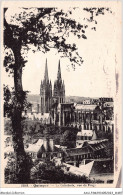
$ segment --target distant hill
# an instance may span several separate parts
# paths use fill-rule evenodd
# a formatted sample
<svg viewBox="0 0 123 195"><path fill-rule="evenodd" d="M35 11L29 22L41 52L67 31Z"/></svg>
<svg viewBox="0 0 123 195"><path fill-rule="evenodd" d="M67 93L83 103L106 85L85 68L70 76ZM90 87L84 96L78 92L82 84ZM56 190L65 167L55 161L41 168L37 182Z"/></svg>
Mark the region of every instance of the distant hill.
<svg viewBox="0 0 123 195"><path fill-rule="evenodd" d="M71 102L72 101L77 102L81 102L86 99L91 99L89 100L94 99L99 99L97 98L93 98L87 97L73 96L67 96L65 97L66 101L67 102Z"/></svg>
<svg viewBox="0 0 123 195"><path fill-rule="evenodd" d="M27 97L27 98L29 102L40 103L40 95L35 94L37 95L33 94L35 95L32 94L29 94Z"/></svg>
<svg viewBox="0 0 123 195"><path fill-rule="evenodd" d="M97 98L91 98L87 97L73 96L66 96L65 98L66 102L81 102L85 99L99 99ZM35 94L33 95L34 94L29 94L27 98L29 102L31 102L35 104L40 103L40 95Z"/></svg>

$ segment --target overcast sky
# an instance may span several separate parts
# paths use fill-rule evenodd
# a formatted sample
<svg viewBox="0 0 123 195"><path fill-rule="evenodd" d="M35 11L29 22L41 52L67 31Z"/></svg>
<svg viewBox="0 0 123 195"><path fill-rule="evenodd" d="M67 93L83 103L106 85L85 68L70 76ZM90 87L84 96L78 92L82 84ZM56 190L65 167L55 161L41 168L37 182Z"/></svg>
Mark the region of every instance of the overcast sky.
<svg viewBox="0 0 123 195"><path fill-rule="evenodd" d="M87 39L75 39L75 37L70 37L70 41L74 41L77 45L80 56L82 56L84 63L80 66L76 66L75 72L71 67L69 60L65 58L60 58L60 56L56 50L52 50L52 51L46 54L39 52L34 53L30 50L27 57L28 61L24 69L23 74L23 86L24 90L27 90L31 92L31 94L40 94L40 85L41 81L44 77L44 71L46 58L47 58L48 66L49 79L51 79L53 85L54 81L57 77L58 64L59 58L61 62L61 67L62 79L64 79L65 85L66 95L76 96L95 97L110 97L114 96L115 82L115 60L117 54L116 47L117 38L116 35L117 27L118 27L116 14L114 11L113 14L106 12L106 14L98 16L96 19L97 20L96 31L90 29L94 26L90 26L86 33ZM81 20L83 19L83 15L77 11L73 18ZM5 73L6 82L12 86L12 78L7 78L7 75ZM8 14L12 13L11 9ZM114 10L114 7L110 8ZM69 70L67 66L67 65L69 65Z"/></svg>

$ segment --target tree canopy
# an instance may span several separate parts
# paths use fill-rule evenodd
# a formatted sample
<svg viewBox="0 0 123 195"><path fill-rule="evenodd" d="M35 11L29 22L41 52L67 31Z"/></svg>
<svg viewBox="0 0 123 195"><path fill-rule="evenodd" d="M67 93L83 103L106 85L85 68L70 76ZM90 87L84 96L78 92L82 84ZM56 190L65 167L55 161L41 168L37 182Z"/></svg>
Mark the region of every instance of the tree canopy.
<svg viewBox="0 0 123 195"><path fill-rule="evenodd" d="M66 11L67 10L56 8L18 8L17 12L12 12L11 8L5 8L4 27L4 44L6 49L9 48L11 49L10 55L6 52L5 62L5 66L8 70L12 70L14 67L14 62L13 51L15 47L19 47L21 50L21 56L33 47L33 51L39 50L45 53L49 51L54 48L61 54L61 57L68 57L70 60L70 64L75 68L75 64L81 65L83 62L82 56L79 55L77 47L75 41L69 42L68 39L71 35L78 37L78 39L87 39L86 33L90 23L93 23L93 28L90 30L96 30L97 21L96 20L97 16L104 15L106 11L111 12L108 8L101 7L103 8L83 8L82 12L84 11L89 13L89 18L82 18L81 23L76 21L72 16L77 8L72 8ZM24 65L26 61L22 57L19 63Z"/></svg>

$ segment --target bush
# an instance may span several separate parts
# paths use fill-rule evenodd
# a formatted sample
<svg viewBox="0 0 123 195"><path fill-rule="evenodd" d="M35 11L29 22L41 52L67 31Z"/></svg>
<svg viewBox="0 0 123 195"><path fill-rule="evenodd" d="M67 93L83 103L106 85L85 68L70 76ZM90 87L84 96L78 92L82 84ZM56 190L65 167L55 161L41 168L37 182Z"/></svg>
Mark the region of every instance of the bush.
<svg viewBox="0 0 123 195"><path fill-rule="evenodd" d="M42 163L40 162L36 164L35 164L33 168L31 170L31 175L32 183L37 183L37 181L39 181L43 183L89 183L92 181L85 176L79 176L69 173L65 174L63 170L62 171L61 166L54 166L56 165L52 162L48 162L47 164L42 162Z"/></svg>
<svg viewBox="0 0 123 195"><path fill-rule="evenodd" d="M75 147L76 143L76 139L77 131L74 131L74 129L70 130L66 130L62 136L61 137L60 141L61 145L64 145L68 147L68 148L72 148Z"/></svg>

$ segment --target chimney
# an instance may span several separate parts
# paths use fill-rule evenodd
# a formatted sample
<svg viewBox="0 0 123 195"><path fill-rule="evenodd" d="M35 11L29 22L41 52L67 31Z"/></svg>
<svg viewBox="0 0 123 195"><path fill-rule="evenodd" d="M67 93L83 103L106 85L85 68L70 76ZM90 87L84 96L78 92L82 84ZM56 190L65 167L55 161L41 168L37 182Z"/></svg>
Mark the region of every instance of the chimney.
<svg viewBox="0 0 123 195"><path fill-rule="evenodd" d="M37 104L37 113L39 113L39 104Z"/></svg>
<svg viewBox="0 0 123 195"><path fill-rule="evenodd" d="M32 114L32 109L33 105L31 103L30 110Z"/></svg>
<svg viewBox="0 0 123 195"><path fill-rule="evenodd" d="M46 153L48 150L48 139L46 138L43 139L43 143Z"/></svg>
<svg viewBox="0 0 123 195"><path fill-rule="evenodd" d="M52 139L49 140L49 145L52 152L54 151L54 140Z"/></svg>
<svg viewBox="0 0 123 195"><path fill-rule="evenodd" d="M25 108L25 115L27 115L27 110Z"/></svg>

